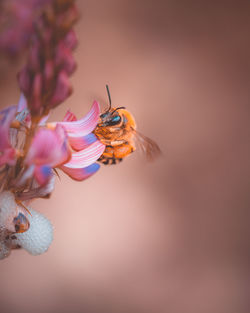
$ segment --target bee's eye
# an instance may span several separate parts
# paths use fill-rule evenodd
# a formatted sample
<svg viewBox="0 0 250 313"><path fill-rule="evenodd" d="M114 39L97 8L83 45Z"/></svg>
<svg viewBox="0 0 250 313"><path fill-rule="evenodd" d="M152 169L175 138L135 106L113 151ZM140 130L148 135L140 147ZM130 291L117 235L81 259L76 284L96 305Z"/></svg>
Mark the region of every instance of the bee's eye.
<svg viewBox="0 0 250 313"><path fill-rule="evenodd" d="M107 117L108 113L104 113L100 115L100 118L103 119L106 117Z"/></svg>
<svg viewBox="0 0 250 313"><path fill-rule="evenodd" d="M122 118L118 115L114 116L110 119L109 124L110 125L116 125L120 123L121 119Z"/></svg>

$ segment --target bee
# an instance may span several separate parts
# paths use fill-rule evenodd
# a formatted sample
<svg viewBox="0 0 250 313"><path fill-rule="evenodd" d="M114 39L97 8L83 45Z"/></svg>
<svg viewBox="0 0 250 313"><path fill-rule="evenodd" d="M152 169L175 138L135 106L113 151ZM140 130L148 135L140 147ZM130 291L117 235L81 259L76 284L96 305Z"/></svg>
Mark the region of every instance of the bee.
<svg viewBox="0 0 250 313"><path fill-rule="evenodd" d="M148 160L152 160L160 154L160 148L154 141L138 132L136 129L136 124L133 115L124 107L112 107L110 94L108 84L106 86L109 102L109 107L104 113L100 115L100 120L94 132L94 133L98 138L106 147L104 152L98 160L100 162L106 165L115 164L119 163L126 157L136 150L136 146L143 152Z"/></svg>

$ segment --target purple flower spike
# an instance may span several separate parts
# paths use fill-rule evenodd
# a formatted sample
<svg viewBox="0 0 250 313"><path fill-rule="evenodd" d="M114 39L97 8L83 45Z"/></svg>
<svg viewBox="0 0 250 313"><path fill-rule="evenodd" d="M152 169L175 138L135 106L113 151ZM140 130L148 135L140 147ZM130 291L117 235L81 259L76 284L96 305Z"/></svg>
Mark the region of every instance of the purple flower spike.
<svg viewBox="0 0 250 313"><path fill-rule="evenodd" d="M30 165L33 164L37 166L48 165L52 167L55 167L66 162L70 157L70 151L68 145L67 139L67 135L64 129L59 125L53 130L43 128L39 129L35 135L26 158L26 163Z"/></svg>

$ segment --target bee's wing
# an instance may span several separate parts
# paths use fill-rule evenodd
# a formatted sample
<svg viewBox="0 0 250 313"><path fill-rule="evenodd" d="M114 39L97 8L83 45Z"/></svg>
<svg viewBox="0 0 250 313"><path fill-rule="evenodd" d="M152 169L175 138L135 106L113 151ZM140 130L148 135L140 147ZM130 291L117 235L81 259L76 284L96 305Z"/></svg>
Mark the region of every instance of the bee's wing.
<svg viewBox="0 0 250 313"><path fill-rule="evenodd" d="M156 159L161 153L161 151L157 143L155 142L151 139L147 137L135 130L133 130L134 132L135 143L137 147L141 150L144 155L146 156L147 160L152 161Z"/></svg>

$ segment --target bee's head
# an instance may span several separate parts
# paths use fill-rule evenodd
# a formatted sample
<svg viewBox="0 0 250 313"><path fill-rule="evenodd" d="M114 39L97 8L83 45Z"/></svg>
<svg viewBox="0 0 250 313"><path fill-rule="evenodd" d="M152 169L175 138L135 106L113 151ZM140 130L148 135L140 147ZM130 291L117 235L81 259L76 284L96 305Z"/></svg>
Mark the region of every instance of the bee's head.
<svg viewBox="0 0 250 313"><path fill-rule="evenodd" d="M123 115L119 114L119 110L125 109L125 107L120 107L116 108L112 108L104 113L100 115L101 123L102 126L119 126L122 122L122 116Z"/></svg>
<svg viewBox="0 0 250 313"><path fill-rule="evenodd" d="M102 114L100 116L101 121L99 124L99 125L104 126L119 126L122 122L122 117L120 113L119 115L119 110L123 110L126 108L124 107L112 108L111 99L111 98L108 85L106 85L109 101L109 106L107 110Z"/></svg>
<svg viewBox="0 0 250 313"><path fill-rule="evenodd" d="M120 127L123 125L130 125L131 128L136 129L136 126L135 121L132 115L129 111L127 111L125 107L122 107L112 108L111 102L111 98L108 85L106 85L109 101L109 106L107 110L102 114L100 116L101 121L98 125L102 127Z"/></svg>

